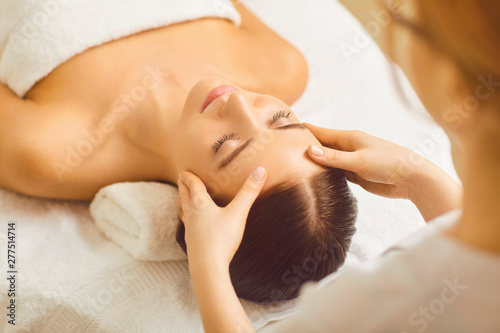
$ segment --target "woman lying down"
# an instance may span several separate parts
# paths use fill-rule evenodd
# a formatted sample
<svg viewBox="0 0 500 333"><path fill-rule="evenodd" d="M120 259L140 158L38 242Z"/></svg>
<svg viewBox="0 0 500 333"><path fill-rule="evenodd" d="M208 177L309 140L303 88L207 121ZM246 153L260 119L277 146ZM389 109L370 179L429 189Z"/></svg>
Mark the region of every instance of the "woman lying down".
<svg viewBox="0 0 500 333"><path fill-rule="evenodd" d="M2 48L0 56L0 136L1 147L0 185L11 190L36 197L90 201L100 188L116 182L135 181L158 181L176 184L180 170L189 170L204 181L212 198L222 207L231 201L251 171L257 166L264 166L268 173L266 187L251 209L242 245L231 264L231 277L239 297L261 302L295 298L301 283L310 280L318 280L335 271L343 264L355 227L357 207L342 171L317 165L306 154L308 146L320 143L306 126L301 123L289 107L302 93L307 83L307 66L301 54L235 1L181 1L150 0L130 2L111 1L98 11L86 7L84 2L59 4L51 13L40 5L25 1L4 4L0 15L19 18L2 31ZM134 17L121 18L119 13L133 11L136 6L139 11ZM46 24L40 25L36 18L45 13L48 18ZM179 244L184 245L182 222L178 234Z"/></svg>

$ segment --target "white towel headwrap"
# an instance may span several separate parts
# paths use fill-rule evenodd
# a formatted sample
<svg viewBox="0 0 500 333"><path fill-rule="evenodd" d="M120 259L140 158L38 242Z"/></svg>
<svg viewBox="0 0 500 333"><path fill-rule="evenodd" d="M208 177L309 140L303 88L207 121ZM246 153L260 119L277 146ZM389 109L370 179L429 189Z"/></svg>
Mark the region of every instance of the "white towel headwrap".
<svg viewBox="0 0 500 333"><path fill-rule="evenodd" d="M78 54L92 47L136 33L173 24L205 17L225 18L239 25L241 20L240 15L229 0L60 0L18 0L14 1L0 1L0 80L21 98L41 79L45 77L61 64Z"/></svg>

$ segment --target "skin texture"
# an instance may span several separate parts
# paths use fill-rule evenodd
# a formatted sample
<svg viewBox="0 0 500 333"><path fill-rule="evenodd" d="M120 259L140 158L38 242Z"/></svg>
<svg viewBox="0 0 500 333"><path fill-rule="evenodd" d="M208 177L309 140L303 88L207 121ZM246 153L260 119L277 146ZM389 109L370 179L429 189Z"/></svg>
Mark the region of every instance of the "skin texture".
<svg viewBox="0 0 500 333"><path fill-rule="evenodd" d="M274 96L289 106L303 93L307 80L307 65L302 55L292 46L273 32L244 7L234 2L242 17L241 28L223 19L206 18L139 33L89 49L64 63L35 85L23 99L18 99L5 85L0 85L0 155L3 162L0 166L0 186L22 193L46 198L90 200L101 187L117 182L157 180L175 184L179 170L174 159L175 141L183 108L189 93L194 85L209 77L216 77L248 91ZM191 154L190 150L184 150L184 154Z"/></svg>
<svg viewBox="0 0 500 333"><path fill-rule="evenodd" d="M306 155L308 145L320 143L305 126L292 127L300 123L286 104L272 96L255 94L244 90L228 93L215 100L202 113L202 106L206 97L212 89L230 83L217 78L208 78L195 85L188 96L178 127L175 143L175 162L178 170L189 170L202 179L209 188L209 192L213 197L220 196L222 200L226 196L233 197L240 188L249 173L259 165L265 167L269 175L264 190L278 183L284 182L288 177L308 177L322 169ZM219 168L220 163L248 140L252 140L245 150L229 164L225 167ZM234 138L224 142L216 153L212 148L219 138L227 134L235 134Z"/></svg>
<svg viewBox="0 0 500 333"><path fill-rule="evenodd" d="M446 121L445 112L450 106L463 101L474 93L467 89L464 77L454 61L446 54L441 53L408 29L391 21L384 31L374 37L378 44L402 68L429 112L450 138L455 165L463 182L464 191L440 169L425 161L415 162L415 156L407 150L359 131L341 131L324 129L307 125L325 147L309 147L308 155L319 164L345 169L349 180L359 184L368 191L391 198L407 198L412 200L427 220L456 208L463 208L462 218L454 227L444 232L447 236L474 248L498 256L500 252L500 206L497 201L500 196L500 157L498 153L500 141L500 118L497 105L493 103L481 103L476 111L461 118L460 126ZM182 172L180 208L190 213L183 215L191 256L190 263L193 285L198 301L206 332L221 332L254 331L232 287L228 271L234 248L242 238L236 231L233 237L217 238L220 230L230 226L232 230L244 230L233 224L245 225L246 214L242 210L238 219L233 209L212 211L210 201L199 204L193 199L206 191L193 174ZM342 0L343 4L363 23L372 22L372 12L381 10L377 1L369 0ZM250 206L263 185L249 177L241 190L245 194L246 205ZM404 17L413 18L416 14L412 8L405 8ZM217 223L225 220L225 216L231 216L231 221L224 224ZM226 249L220 253L211 248ZM203 233L196 227L203 224Z"/></svg>

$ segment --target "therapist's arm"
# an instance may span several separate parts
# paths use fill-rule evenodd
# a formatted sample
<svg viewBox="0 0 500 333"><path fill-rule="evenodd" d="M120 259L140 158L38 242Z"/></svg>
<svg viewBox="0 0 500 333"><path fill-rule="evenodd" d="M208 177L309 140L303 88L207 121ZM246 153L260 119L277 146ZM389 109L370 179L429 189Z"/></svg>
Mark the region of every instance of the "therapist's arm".
<svg viewBox="0 0 500 333"><path fill-rule="evenodd" d="M225 207L219 207L213 202L201 180L190 172L182 172L178 183L179 188L178 211L186 229L185 238L193 289L197 299L204 327L206 332L255 332L238 298L232 285L229 273L229 265L242 240L248 213L250 208L260 192L266 180L266 171L262 168L257 168L247 179L240 190L230 204Z"/></svg>
<svg viewBox="0 0 500 333"><path fill-rule="evenodd" d="M360 131L349 131L328 129L306 124L311 131L325 147L318 147L321 153L319 157L311 146L308 151L310 158L320 164L345 170L346 175L348 180L359 185L369 192L389 198L408 199L414 203L425 220L429 221L449 211L461 208L463 191L461 186L443 170L426 159L410 150L377 137L372 136Z"/></svg>
<svg viewBox="0 0 500 333"><path fill-rule="evenodd" d="M228 267L207 264L195 265L189 264L193 290L197 299L200 312L205 330L208 333L212 332L216 333L223 332L255 332L235 292L231 282Z"/></svg>

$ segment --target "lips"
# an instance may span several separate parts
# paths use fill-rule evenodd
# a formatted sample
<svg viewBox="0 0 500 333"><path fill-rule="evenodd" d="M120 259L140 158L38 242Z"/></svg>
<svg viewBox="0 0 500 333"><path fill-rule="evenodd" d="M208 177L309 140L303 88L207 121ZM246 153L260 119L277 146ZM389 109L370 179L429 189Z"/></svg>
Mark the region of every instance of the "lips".
<svg viewBox="0 0 500 333"><path fill-rule="evenodd" d="M230 85L224 85L215 88L208 94L206 99L203 104L202 108L202 112L204 112L207 107L216 99L220 97L225 94L233 92L238 91L238 89Z"/></svg>

